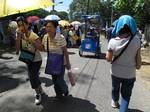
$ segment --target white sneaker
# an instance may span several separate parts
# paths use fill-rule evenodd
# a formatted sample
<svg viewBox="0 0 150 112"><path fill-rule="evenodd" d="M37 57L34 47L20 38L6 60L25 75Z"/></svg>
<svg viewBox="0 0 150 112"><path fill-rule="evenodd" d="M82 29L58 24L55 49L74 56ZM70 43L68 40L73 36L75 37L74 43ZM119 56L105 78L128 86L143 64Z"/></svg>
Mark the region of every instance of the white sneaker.
<svg viewBox="0 0 150 112"><path fill-rule="evenodd" d="M42 94L36 94L35 97L35 104L38 105L41 103L41 98L42 100L41 95Z"/></svg>
<svg viewBox="0 0 150 112"><path fill-rule="evenodd" d="M111 102L111 106L114 108L118 108L119 106L119 105L118 101L113 101L113 99Z"/></svg>

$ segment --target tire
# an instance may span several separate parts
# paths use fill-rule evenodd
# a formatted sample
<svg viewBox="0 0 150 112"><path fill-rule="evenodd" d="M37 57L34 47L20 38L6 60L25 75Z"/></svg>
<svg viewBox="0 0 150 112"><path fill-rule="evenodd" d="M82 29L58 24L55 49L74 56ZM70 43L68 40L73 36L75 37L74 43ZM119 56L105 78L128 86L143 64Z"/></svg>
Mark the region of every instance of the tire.
<svg viewBox="0 0 150 112"><path fill-rule="evenodd" d="M79 49L79 56L82 57L83 57L83 51L82 53Z"/></svg>

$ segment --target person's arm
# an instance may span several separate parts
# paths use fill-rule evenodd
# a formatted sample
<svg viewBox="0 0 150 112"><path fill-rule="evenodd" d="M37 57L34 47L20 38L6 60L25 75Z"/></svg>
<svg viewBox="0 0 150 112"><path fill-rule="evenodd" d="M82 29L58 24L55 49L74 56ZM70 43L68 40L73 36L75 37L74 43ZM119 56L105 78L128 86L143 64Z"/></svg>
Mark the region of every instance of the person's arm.
<svg viewBox="0 0 150 112"><path fill-rule="evenodd" d="M113 58L113 51L114 47L112 43L113 43L111 39L108 44L108 51L106 53L106 59L108 62L112 62Z"/></svg>
<svg viewBox="0 0 150 112"><path fill-rule="evenodd" d="M109 49L106 53L106 59L108 62L112 62L113 56L113 52L110 50Z"/></svg>
<svg viewBox="0 0 150 112"><path fill-rule="evenodd" d="M44 45L43 45L41 40L39 36L37 34L33 33L32 32L32 36L31 41L34 47L39 50L42 51L46 51L44 49Z"/></svg>
<svg viewBox="0 0 150 112"><path fill-rule="evenodd" d="M44 46L41 41L39 37L38 39L36 39L33 43L34 47L39 50L41 51L45 51Z"/></svg>
<svg viewBox="0 0 150 112"><path fill-rule="evenodd" d="M66 67L69 71L71 68L71 63L70 65L69 55L67 49L67 47L65 46L63 47L62 47L66 61Z"/></svg>
<svg viewBox="0 0 150 112"><path fill-rule="evenodd" d="M136 58L135 56L136 65L136 69L140 69L142 64L141 51L140 47L137 51Z"/></svg>
<svg viewBox="0 0 150 112"><path fill-rule="evenodd" d="M21 32L17 31L16 34L16 41L15 45L16 49L16 54L19 54L20 48L20 44L22 36Z"/></svg>

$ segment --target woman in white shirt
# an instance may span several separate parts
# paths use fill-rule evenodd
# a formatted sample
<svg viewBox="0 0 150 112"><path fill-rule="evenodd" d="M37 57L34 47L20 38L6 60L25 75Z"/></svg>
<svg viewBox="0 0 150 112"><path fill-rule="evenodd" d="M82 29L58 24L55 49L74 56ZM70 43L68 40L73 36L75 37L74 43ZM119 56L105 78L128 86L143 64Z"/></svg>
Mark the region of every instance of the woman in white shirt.
<svg viewBox="0 0 150 112"><path fill-rule="evenodd" d="M106 60L112 63L111 69L112 83L112 102L111 106L114 108L115 108L119 107L119 97L121 93L121 100L120 107L119 112L127 112L130 99L135 80L136 80L136 67L137 63L136 60L137 56L139 59L137 60L141 61L140 52L140 40L138 36L136 34L137 30L135 21L134 20L131 16L127 15L124 15L119 18L113 30L113 34L117 37L116 38L112 38L109 42L108 46L108 50L106 54ZM127 48L124 51L115 61L113 61L113 57L117 57L124 48L128 44ZM129 44L127 43L130 42Z"/></svg>

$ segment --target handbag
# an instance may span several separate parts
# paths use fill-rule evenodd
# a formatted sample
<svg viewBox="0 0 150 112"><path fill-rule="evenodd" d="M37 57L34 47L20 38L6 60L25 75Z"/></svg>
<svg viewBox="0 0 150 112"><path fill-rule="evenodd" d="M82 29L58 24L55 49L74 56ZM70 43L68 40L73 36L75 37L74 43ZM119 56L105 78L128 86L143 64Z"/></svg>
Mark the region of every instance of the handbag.
<svg viewBox="0 0 150 112"><path fill-rule="evenodd" d="M27 64L31 63L32 62L33 62L35 56L36 48L34 52L34 53L29 51L22 48L22 39L20 45L21 43L21 52L19 58L19 60Z"/></svg>
<svg viewBox="0 0 150 112"><path fill-rule="evenodd" d="M61 75L63 72L64 64L63 66L64 62L64 55L62 54L53 53L49 52L49 49L48 44L49 46L48 41L48 37L47 40L47 65L46 63L45 73L51 75Z"/></svg>
<svg viewBox="0 0 150 112"><path fill-rule="evenodd" d="M30 64L28 63L33 62L35 55L35 53L30 52L26 50L23 50L22 48L19 58L19 60L25 63Z"/></svg>

